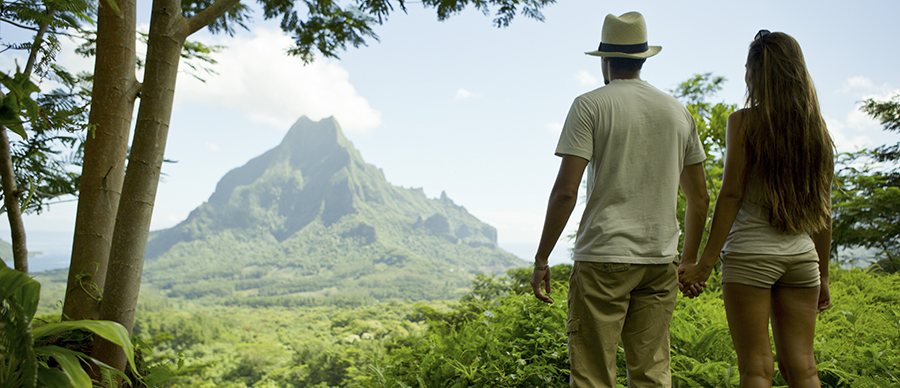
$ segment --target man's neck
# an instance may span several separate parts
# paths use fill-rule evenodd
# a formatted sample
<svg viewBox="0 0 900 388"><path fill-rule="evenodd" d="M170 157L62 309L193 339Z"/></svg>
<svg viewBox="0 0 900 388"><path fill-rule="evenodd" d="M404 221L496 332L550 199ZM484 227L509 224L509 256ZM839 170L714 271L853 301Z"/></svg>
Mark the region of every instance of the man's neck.
<svg viewBox="0 0 900 388"><path fill-rule="evenodd" d="M610 81L619 79L626 80L640 80L640 71L634 72L618 71L614 71L610 68Z"/></svg>

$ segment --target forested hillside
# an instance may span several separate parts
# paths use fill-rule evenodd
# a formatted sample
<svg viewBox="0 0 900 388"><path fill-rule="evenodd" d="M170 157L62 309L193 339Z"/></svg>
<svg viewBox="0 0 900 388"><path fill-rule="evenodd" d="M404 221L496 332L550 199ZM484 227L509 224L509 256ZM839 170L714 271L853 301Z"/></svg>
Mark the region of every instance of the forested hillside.
<svg viewBox="0 0 900 388"><path fill-rule="evenodd" d="M454 299L466 292L472 275L484 272L495 273L526 264L497 246L497 229L480 221L444 194L438 199L428 199L422 190L396 187L387 182L381 170L367 163L345 137L333 117L314 122L303 116L294 124L280 145L223 176L209 200L192 212L187 219L175 227L155 233L148 245L143 283L162 290L170 297L207 300L224 298L228 304L259 306L304 306L336 303L358 305L384 299Z"/></svg>
<svg viewBox="0 0 900 388"><path fill-rule="evenodd" d="M567 387L568 359L565 328L568 264L553 267L555 304L547 305L531 296L527 269L512 270L505 276L477 275L469 292L457 302L391 302L352 308L329 306L297 308L277 307L258 309L236 306L204 306L193 302L147 296L140 306L134 334L144 343L145 370L167 366L178 374L169 380L167 387L433 387ZM823 387L900 387L900 274L877 274L860 269L844 270L833 266L830 280L834 306L818 316L815 346L816 358ZM718 273L713 274L708 291L696 299L679 298L671 327L674 387L737 387L737 366L722 302ZM621 384L625 385L624 357L620 350L617 366ZM776 370L775 387L786 385Z"/></svg>

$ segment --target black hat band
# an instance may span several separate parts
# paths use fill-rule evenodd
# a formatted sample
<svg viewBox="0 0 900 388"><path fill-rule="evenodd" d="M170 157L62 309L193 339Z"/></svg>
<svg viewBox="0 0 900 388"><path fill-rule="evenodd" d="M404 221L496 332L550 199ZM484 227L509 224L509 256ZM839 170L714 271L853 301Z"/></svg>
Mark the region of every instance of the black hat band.
<svg viewBox="0 0 900 388"><path fill-rule="evenodd" d="M640 44L618 45L617 44L601 43L597 51L604 52L613 52L630 53L630 54L646 52L649 48L648 43L647 42Z"/></svg>

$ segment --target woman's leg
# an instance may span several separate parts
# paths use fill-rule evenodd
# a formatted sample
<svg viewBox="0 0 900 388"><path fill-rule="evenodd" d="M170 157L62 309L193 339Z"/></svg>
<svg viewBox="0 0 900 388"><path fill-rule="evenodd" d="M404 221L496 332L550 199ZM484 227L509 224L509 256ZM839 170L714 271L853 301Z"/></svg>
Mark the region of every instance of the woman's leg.
<svg viewBox="0 0 900 388"><path fill-rule="evenodd" d="M799 388L820 387L813 350L814 337L819 287L806 287L802 288L779 286L775 285L772 290L772 324L774 340L777 352L779 369L790 387Z"/></svg>
<svg viewBox="0 0 900 388"><path fill-rule="evenodd" d="M771 387L774 373L774 361L771 348L768 328L769 316L771 309L771 290L737 283L726 283L722 285L725 306L729 327L737 355L740 374L740 388Z"/></svg>

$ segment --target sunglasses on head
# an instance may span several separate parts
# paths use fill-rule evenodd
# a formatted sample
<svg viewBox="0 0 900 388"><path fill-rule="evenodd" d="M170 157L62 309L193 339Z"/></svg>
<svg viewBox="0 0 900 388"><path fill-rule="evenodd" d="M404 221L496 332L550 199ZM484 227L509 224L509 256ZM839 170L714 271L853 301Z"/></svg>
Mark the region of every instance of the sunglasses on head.
<svg viewBox="0 0 900 388"><path fill-rule="evenodd" d="M761 43L763 48L765 48L765 42L764 37L770 34L770 30L762 29L761 31L760 29L754 38L754 41L759 40Z"/></svg>

